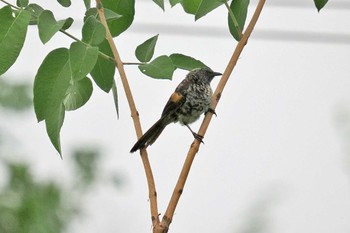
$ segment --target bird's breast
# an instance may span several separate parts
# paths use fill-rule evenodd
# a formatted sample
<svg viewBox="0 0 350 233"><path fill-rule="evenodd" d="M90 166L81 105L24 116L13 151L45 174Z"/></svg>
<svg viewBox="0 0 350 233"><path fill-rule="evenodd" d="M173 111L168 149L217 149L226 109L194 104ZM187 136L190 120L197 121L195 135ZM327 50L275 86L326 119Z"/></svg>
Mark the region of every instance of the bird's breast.
<svg viewBox="0 0 350 233"><path fill-rule="evenodd" d="M200 116L202 113L207 112L210 106L211 101L212 91L210 85L206 85L202 84L204 85L191 85L187 90L186 96L186 100L179 110L178 115L178 121L182 124L188 124L192 123L197 120Z"/></svg>

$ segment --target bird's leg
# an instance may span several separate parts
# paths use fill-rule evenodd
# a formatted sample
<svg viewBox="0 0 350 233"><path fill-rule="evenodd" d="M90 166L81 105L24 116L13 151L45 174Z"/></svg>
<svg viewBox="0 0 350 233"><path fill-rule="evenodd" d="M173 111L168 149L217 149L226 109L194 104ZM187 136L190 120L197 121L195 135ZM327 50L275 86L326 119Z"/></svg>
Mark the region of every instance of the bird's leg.
<svg viewBox="0 0 350 233"><path fill-rule="evenodd" d="M188 124L186 124L187 127L191 132L195 139L196 139L200 142L204 144L203 138L204 137L196 133L192 130Z"/></svg>
<svg viewBox="0 0 350 233"><path fill-rule="evenodd" d="M214 109L210 108L205 112L205 115L209 112L216 116L217 118L217 115Z"/></svg>

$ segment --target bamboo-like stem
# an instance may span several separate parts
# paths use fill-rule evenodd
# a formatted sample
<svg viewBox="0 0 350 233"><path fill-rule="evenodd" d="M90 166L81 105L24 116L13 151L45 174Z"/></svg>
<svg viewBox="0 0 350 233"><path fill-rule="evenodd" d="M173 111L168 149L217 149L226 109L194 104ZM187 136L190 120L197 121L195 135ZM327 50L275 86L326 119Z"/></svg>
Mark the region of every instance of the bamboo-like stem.
<svg viewBox="0 0 350 233"><path fill-rule="evenodd" d="M260 0L258 4L250 22L241 39L238 43L217 87L213 95L211 103L211 108L215 109L220 99L225 86L237 62L240 55L248 41L251 34L262 10L265 2L265 0ZM199 149L200 143L198 140L194 140L189 149L187 156L175 187L167 209L162 219L159 232L166 233L172 220L176 207L181 195L193 161L195 156ZM197 134L204 136L208 127L212 117L212 113L208 112L205 117Z"/></svg>
<svg viewBox="0 0 350 233"><path fill-rule="evenodd" d="M96 0L97 9L101 22L106 28L106 37L112 50L117 68L122 82L127 99L131 113L131 116L133 120L135 130L138 138L142 137L142 131L138 113L136 107L129 84L126 75L123 64L116 46L114 42L106 21L104 10L102 6L101 0ZM150 207L152 223L153 227L159 224L159 219L157 203L157 197L154 180L151 168L148 157L147 151L144 149L140 151L140 152L146 175L148 185L149 193Z"/></svg>

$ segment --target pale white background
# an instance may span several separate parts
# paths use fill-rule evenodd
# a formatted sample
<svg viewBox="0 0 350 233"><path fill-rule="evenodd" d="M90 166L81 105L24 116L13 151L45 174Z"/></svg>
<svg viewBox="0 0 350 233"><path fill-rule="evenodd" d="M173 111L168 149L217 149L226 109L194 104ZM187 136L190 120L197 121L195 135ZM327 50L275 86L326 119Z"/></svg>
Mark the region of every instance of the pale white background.
<svg viewBox="0 0 350 233"><path fill-rule="evenodd" d="M350 231L350 209L349 168L346 141L340 132L344 126L337 121L337 117L349 108L350 98L350 7L347 1L331 0L325 9L318 14L312 0L284 1L268 1L257 25L226 87L216 111L218 116L213 119L194 163L174 217L170 232L240 232L327 233L331 232L346 233ZM14 159L30 162L37 179L54 179L67 187L73 175L69 173L69 152L83 143L102 148L104 156L102 176L116 171L124 176L125 184L121 189L114 189L104 183L95 187L96 191L83 199L85 212L83 217L73 222L67 232L121 232L126 233L151 232L147 184L139 155L128 153L136 139L130 113L120 81L117 76L120 104L120 119L116 120L111 94L105 94L96 87L90 101L82 108L77 111L67 113L61 135L64 160L62 161L49 142L43 123L37 124L33 109L20 118L4 112L1 117L6 129L17 141L8 147L18 156ZM134 25L125 33L115 40L124 61L136 61L134 54L135 47L153 35L160 33L155 55L170 54L174 52L187 54L201 60L216 71L223 72L236 44L226 29L226 14L223 6L195 23L192 16L184 14L180 6L171 8L167 4L165 13L149 1L137 1ZM174 124L169 126L154 145L149 148L149 152L157 187L160 214L164 212L188 149L193 139L187 129ZM185 75L185 71L175 71L174 81L154 80L142 75L136 67L125 67L140 115L144 131L157 120L170 94ZM27 40L19 59L6 75L15 81L33 81L37 69L48 52L57 47L68 47L72 40L61 34L43 46L39 40L37 31L34 27L29 30ZM82 1L73 1L73 7L66 9L62 8L54 1L35 1L57 12L59 19L73 15L77 21L69 31L80 38L79 26L84 9ZM249 15L253 12L256 2L252 0ZM194 129L198 129L200 121L192 125ZM218 81L214 80L211 85L215 88Z"/></svg>

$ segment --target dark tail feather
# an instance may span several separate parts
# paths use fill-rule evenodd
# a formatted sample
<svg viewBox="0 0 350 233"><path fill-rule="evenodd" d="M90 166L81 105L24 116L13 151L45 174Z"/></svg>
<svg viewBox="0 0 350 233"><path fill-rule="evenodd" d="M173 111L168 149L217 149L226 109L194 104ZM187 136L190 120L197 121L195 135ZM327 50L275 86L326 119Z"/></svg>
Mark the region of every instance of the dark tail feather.
<svg viewBox="0 0 350 233"><path fill-rule="evenodd" d="M160 119L137 141L130 151L131 153L135 152L140 149L144 148L154 143L156 139L157 139L164 129L166 125L165 126L162 120L163 119Z"/></svg>

